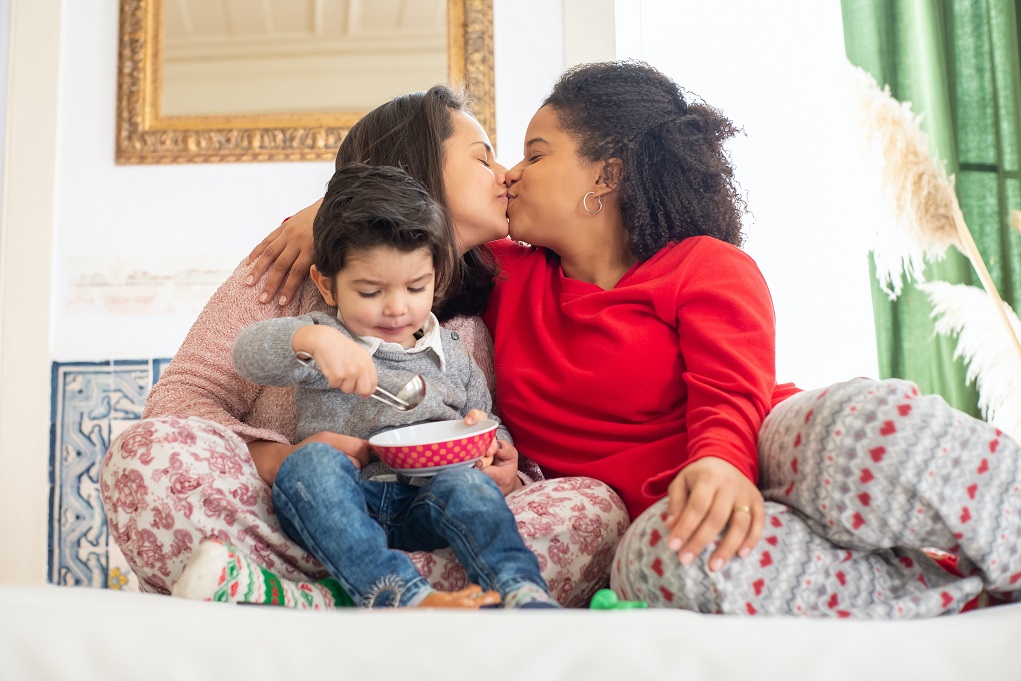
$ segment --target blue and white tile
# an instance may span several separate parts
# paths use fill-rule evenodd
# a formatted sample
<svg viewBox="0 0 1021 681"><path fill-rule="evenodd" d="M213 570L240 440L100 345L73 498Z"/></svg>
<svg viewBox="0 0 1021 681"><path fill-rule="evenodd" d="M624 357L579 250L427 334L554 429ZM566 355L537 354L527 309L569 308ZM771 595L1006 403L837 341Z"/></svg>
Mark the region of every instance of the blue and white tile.
<svg viewBox="0 0 1021 681"><path fill-rule="evenodd" d="M109 531L100 497L99 472L101 461L113 439L140 418L146 395L169 361L165 359L150 360L116 360L105 362L53 362L51 376L51 428L50 469L49 581L59 585L119 588L129 589L137 586L129 567L116 546L109 541Z"/></svg>

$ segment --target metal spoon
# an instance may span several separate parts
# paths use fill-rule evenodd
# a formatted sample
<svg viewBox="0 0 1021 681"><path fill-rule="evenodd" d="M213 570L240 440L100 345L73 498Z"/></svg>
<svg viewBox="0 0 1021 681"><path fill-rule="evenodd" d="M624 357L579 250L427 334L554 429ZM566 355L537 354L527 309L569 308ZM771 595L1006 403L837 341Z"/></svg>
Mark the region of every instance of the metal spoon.
<svg viewBox="0 0 1021 681"><path fill-rule="evenodd" d="M413 409L421 403L425 396L426 390L426 385L421 375L416 375L394 395L378 386L370 396L399 411L406 411Z"/></svg>

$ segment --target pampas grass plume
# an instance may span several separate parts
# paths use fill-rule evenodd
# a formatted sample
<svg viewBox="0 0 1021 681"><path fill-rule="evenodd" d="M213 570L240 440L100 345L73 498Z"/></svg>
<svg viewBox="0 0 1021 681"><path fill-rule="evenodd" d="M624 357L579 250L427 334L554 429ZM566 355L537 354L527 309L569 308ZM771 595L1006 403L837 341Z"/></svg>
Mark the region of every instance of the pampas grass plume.
<svg viewBox="0 0 1021 681"><path fill-rule="evenodd" d="M954 246L970 260L986 292L994 302L993 309L1002 321L1001 333L1005 331L1017 354L1021 358L1021 338L1007 315L999 309L1004 305L989 271L966 224L954 189L953 178L947 176L943 163L929 151L928 138L919 126L919 118L912 114L909 103L902 103L892 97L888 87L880 89L870 74L857 68L852 88L860 123L876 162L880 168L883 191L890 203L900 229L880 230L877 234L874 255L878 280L891 299L898 298L903 288L902 275L922 283L926 257L936 260L942 259L948 246Z"/></svg>
<svg viewBox="0 0 1021 681"><path fill-rule="evenodd" d="M856 67L852 82L852 99L860 127L865 135L869 159L872 165L880 170L881 193L889 203L899 229L877 231L875 238L874 256L880 285L892 299L899 296L903 287L902 277L924 282L925 259L941 260L951 244L963 251L958 234L960 212L952 177L947 176L943 163L930 153L928 138L919 125L920 117L913 114L910 103L895 100L887 87L881 89L871 75Z"/></svg>
<svg viewBox="0 0 1021 681"><path fill-rule="evenodd" d="M934 281L917 285L928 297L933 308L934 327L937 334L948 336L957 335L954 358L963 357L967 367L967 380L976 384L979 394L979 406L986 419L1017 441L1021 443L1021 392L1018 388L1018 381L1021 376L1021 358L1009 336L1004 333L996 301L978 287ZM1000 302L1011 323L1015 335L1021 335L1021 322L1009 305Z"/></svg>

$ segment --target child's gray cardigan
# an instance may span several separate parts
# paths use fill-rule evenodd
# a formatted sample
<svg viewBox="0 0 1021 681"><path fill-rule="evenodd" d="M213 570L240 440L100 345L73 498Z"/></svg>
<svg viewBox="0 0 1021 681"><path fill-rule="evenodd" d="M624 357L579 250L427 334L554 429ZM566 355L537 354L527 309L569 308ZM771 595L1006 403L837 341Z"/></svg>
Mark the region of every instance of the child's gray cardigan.
<svg viewBox="0 0 1021 681"><path fill-rule="evenodd" d="M293 336L299 328L312 324L328 325L352 337L336 318L321 312L312 312L306 315L263 320L246 328L238 335L233 348L233 364L241 377L261 385L283 386L296 385L295 400L298 441L321 431L340 433L364 439L385 431L412 424L462 418L473 408L481 409L493 420L500 421L491 411L492 403L486 379L457 334L441 327L439 331L446 365L441 371L439 357L431 350L415 353L378 349L374 356L380 386L393 394L417 373L424 377L426 384L425 400L413 410L400 412L376 400L342 392L331 387L312 361L307 366L298 360L292 346ZM496 439L512 441L508 432L502 424L497 429Z"/></svg>

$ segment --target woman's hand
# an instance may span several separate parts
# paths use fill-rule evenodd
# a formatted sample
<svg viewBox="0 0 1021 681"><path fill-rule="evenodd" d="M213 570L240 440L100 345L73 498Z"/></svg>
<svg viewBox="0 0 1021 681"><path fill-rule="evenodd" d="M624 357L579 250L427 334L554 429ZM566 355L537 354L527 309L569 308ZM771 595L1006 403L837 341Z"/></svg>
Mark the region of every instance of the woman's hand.
<svg viewBox="0 0 1021 681"><path fill-rule="evenodd" d="M709 570L718 572L736 551L741 558L747 556L761 538L764 526L765 514L761 492L746 476L730 463L715 457L705 457L690 464L681 470L669 486L666 527L669 531L668 546L677 552L681 563L688 566L726 527L726 532L709 561Z"/></svg>
<svg viewBox="0 0 1021 681"><path fill-rule="evenodd" d="M262 440L248 442L249 451L260 477L268 486L272 486L280 466L288 456L302 446L314 442L320 442L330 445L344 454L360 469L369 462L369 449L367 441L346 435L328 432L319 432L293 445Z"/></svg>
<svg viewBox="0 0 1021 681"><path fill-rule="evenodd" d="M485 456L476 465L494 481L505 497L515 490L522 488L523 484L517 474L518 466L518 451L514 445L507 441L494 439ZM464 420L467 425L473 425L480 420L488 417L483 411L476 409L471 409Z"/></svg>
<svg viewBox="0 0 1021 681"><path fill-rule="evenodd" d="M309 275L313 252L313 221L322 202L322 199L297 213L274 230L252 250L247 259L252 265L246 284L253 285L268 271L268 275L259 299L264 304L275 297L281 307L295 296L300 285Z"/></svg>
<svg viewBox="0 0 1021 681"><path fill-rule="evenodd" d="M506 441L495 439L486 457L476 465L494 481L505 496L521 488L523 484L517 474L518 468L518 451L514 445ZM491 457L491 463L483 463Z"/></svg>

